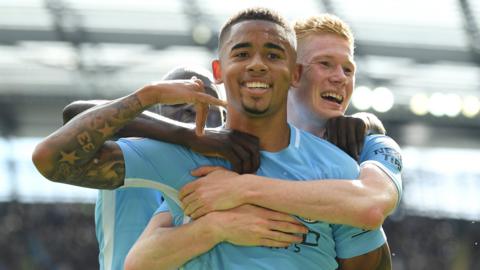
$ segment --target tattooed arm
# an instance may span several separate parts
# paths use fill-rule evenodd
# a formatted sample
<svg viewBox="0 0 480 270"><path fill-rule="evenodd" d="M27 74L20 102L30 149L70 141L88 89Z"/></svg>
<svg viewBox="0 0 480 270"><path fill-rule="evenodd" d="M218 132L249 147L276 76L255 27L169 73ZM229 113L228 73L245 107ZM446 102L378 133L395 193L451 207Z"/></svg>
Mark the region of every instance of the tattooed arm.
<svg viewBox="0 0 480 270"><path fill-rule="evenodd" d="M227 129L211 129L206 131L204 136L197 136L193 130L192 125L176 121L155 113L145 111L121 129L114 135L117 137L143 137L181 145L205 156L220 157L227 159L233 165L233 170L240 174L249 173L254 173L258 168L260 164L259 145L258 138L249 134L239 131ZM91 108L97 105L105 104L109 100L91 100L89 101L76 101L66 106L63 111L63 120L65 124L82 112Z"/></svg>
<svg viewBox="0 0 480 270"><path fill-rule="evenodd" d="M226 103L203 92L203 84L201 80L196 80L172 81L166 81L153 85L146 86L127 96L93 108L81 114L46 138L35 148L32 158L34 163L40 173L50 180L79 186L95 188L112 189L122 185L125 173L125 167L122 153L117 144L113 142L106 142L114 134L148 107L158 103L168 104L189 103L194 103L197 109L197 129L202 132L207 114L198 112L206 112L207 104L224 105Z"/></svg>
<svg viewBox="0 0 480 270"><path fill-rule="evenodd" d="M346 259L338 259L339 266L338 270L356 270L360 269L365 270L392 270L392 265L390 251L387 242L384 245L368 253L358 256Z"/></svg>

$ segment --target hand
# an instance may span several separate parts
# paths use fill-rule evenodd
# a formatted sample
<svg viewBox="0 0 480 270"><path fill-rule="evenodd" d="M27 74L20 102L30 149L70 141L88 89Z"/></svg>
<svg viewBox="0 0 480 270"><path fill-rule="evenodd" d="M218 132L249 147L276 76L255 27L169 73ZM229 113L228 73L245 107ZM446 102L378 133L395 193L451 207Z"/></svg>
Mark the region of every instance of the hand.
<svg viewBox="0 0 480 270"><path fill-rule="evenodd" d="M158 90L156 98L157 103L164 104L181 104L185 103L194 104L196 112L196 117L195 121L196 125L195 133L199 136L203 135L208 113L209 105L223 106L225 107L227 103L204 92L205 91L203 82L195 77L193 77L189 80L170 80L164 81L150 86L154 88L158 87Z"/></svg>
<svg viewBox="0 0 480 270"><path fill-rule="evenodd" d="M258 138L250 134L234 130L224 129L220 130L207 130L205 136L200 136L195 140L191 140L189 147L196 152L208 156L222 157L228 160L233 166L234 171L241 174L248 173L253 173L257 171L260 164L259 142Z"/></svg>
<svg viewBox="0 0 480 270"><path fill-rule="evenodd" d="M202 167L192 172L192 176L204 176L182 187L179 193L179 198L183 205L184 213L194 219L198 218L212 211L224 210L233 208L243 204L242 197L243 196L242 187L246 187L248 184L245 180L236 173L225 169L221 167Z"/></svg>
<svg viewBox="0 0 480 270"><path fill-rule="evenodd" d="M339 116L341 117L332 118L328 120L326 124L325 139L336 145L353 158L358 161L360 153L363 148L364 140L368 130L366 123L363 119L350 116Z"/></svg>
<svg viewBox="0 0 480 270"><path fill-rule="evenodd" d="M210 213L204 217L211 219L210 224L217 226L217 233L220 234L221 239L230 243L243 246L257 246L280 247L286 247L293 243L298 243L302 242L303 238L300 234L305 234L309 231L306 227L293 217L287 214L270 210L252 205L243 205L236 208L225 211L218 211Z"/></svg>
<svg viewBox="0 0 480 270"><path fill-rule="evenodd" d="M386 130L382 123L378 118L377 116L371 113L363 112L359 112L354 114L353 113L352 117L362 119L367 126L368 134L380 134L384 135L386 134Z"/></svg>

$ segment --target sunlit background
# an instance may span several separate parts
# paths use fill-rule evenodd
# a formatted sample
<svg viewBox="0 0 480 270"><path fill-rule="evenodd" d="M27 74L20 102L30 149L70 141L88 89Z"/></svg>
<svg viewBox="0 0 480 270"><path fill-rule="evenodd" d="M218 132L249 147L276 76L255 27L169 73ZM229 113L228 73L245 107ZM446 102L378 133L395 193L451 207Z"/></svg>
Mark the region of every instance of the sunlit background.
<svg viewBox="0 0 480 270"><path fill-rule="evenodd" d="M403 150L404 195L400 207L384 226L389 238L395 269L480 269L480 108L480 1L474 0L379 0L215 1L187 0L157 1L146 0L126 1L2 0L0 7L0 269L96 269L97 246L94 238L93 209L97 191L48 182L35 171L30 156L36 143L61 125L61 110L69 102L80 99L108 99L122 96L149 82L158 80L170 69L179 65L196 65L208 68L216 53L216 38L219 28L229 15L241 8L258 5L274 8L291 20L324 12L335 13L350 24L356 36L357 82L349 112L368 111L377 114L385 124L388 134L400 144Z"/></svg>

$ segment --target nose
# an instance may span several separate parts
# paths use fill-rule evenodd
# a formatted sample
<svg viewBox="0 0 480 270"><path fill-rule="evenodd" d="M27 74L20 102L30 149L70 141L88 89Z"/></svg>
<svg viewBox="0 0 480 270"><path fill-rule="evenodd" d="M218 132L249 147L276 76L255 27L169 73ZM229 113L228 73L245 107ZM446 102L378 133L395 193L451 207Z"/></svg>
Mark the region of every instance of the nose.
<svg viewBox="0 0 480 270"><path fill-rule="evenodd" d="M347 78L347 77L343 68L341 65L337 65L332 71L332 73L330 77L330 79L332 83L341 84L346 82Z"/></svg>
<svg viewBox="0 0 480 270"><path fill-rule="evenodd" d="M256 73L262 73L266 71L267 71L267 66L264 62L262 57L258 54L257 54L252 57L250 62L248 63L247 68L248 71Z"/></svg>

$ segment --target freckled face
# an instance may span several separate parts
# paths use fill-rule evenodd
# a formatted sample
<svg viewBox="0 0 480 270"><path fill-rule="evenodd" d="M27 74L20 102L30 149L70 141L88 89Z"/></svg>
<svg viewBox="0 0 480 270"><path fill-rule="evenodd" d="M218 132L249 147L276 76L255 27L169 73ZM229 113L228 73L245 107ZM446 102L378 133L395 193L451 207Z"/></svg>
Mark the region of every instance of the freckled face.
<svg viewBox="0 0 480 270"><path fill-rule="evenodd" d="M312 118L324 120L344 114L348 106L353 90L355 79L355 64L353 58L352 49L348 41L341 37L333 34L317 34L307 37L299 42L298 51L298 63L302 64L303 68L298 87L292 94L295 99L295 105L298 109L303 110L304 114Z"/></svg>

